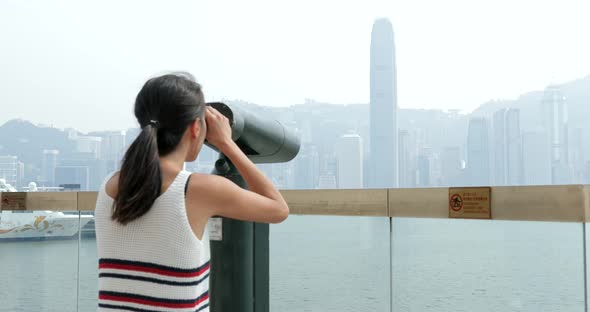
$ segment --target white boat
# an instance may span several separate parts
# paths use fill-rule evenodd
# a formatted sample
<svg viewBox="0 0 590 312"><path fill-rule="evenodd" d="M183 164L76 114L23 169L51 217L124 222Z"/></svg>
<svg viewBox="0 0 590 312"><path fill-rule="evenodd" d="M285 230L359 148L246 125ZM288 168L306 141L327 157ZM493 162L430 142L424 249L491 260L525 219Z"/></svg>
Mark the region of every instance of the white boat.
<svg viewBox="0 0 590 312"><path fill-rule="evenodd" d="M7 183L5 179L0 179L0 192L15 192L17 191L12 185Z"/></svg>
<svg viewBox="0 0 590 312"><path fill-rule="evenodd" d="M64 214L63 212L45 211L0 211L0 241L5 240L17 240L22 239L26 240L35 239L68 238L75 238L75 234L93 219L93 215Z"/></svg>
<svg viewBox="0 0 590 312"><path fill-rule="evenodd" d="M53 187L39 186L34 182L30 182L28 186L29 187L22 187L23 191L26 192L50 192L63 191L65 187Z"/></svg>

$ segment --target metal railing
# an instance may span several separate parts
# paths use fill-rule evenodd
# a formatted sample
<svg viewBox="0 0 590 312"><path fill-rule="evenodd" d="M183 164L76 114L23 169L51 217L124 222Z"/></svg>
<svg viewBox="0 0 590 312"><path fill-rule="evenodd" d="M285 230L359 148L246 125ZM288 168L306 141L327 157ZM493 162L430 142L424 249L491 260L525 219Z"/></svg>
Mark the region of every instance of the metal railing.
<svg viewBox="0 0 590 312"><path fill-rule="evenodd" d="M283 224L271 226L270 279L271 311L305 311L324 303L321 307L327 311L358 311L364 308L387 311L421 310L426 311L448 311L444 301L454 305L464 303L464 308L479 310L494 300L498 300L497 311L537 311L543 307L557 311L588 311L587 262L587 223L590 219L590 185L563 185L557 186L492 187L491 216L492 222L478 223L472 220L442 220L449 218L449 190L445 188L413 189L287 190L282 191L294 216ZM93 307L95 303L95 241L80 234L77 244L0 244L0 248L21 253L11 257L4 253L5 266L18 268L29 264L60 263L63 257L49 250L58 247L78 256L76 263L86 269L69 269L70 279L76 278L78 285L64 286L64 291L76 290L79 307L70 311L84 311L83 307ZM31 192L27 193L0 193L3 210L17 198L20 204L17 210L79 211L80 215L91 214L95 207L97 192ZM560 289L559 296L567 296L561 309L561 302L544 293L535 279L554 284L550 288ZM39 307L47 302L41 299L29 300L19 299L18 287L8 292L14 306L27 302L31 307ZM28 272L9 269L7 278L31 287ZM53 276L47 281L32 287L46 296L51 293ZM463 298L443 289L449 282L452 288L463 287L472 294ZM350 300L350 293L365 293L364 298ZM525 288L537 293L510 294ZM361 275L347 274L363 266ZM60 309L72 305L67 301L56 305ZM494 287L507 290L499 295ZM503 220L543 222L502 222ZM300 266L304 261L310 261L308 266ZM35 251L35 259L28 256Z"/></svg>
<svg viewBox="0 0 590 312"><path fill-rule="evenodd" d="M292 214L301 215L363 216L388 217L449 218L448 207L448 189L442 188L412 189L357 189L335 190L285 190L281 192L288 203ZM559 186L516 186L492 188L493 199L491 203L492 219L497 220L576 222L588 222L590 218L590 185L561 185ZM30 192L28 193L19 193L24 199L25 205L18 210L84 211L94 211L97 192ZM15 193L0 193L0 196L14 196Z"/></svg>

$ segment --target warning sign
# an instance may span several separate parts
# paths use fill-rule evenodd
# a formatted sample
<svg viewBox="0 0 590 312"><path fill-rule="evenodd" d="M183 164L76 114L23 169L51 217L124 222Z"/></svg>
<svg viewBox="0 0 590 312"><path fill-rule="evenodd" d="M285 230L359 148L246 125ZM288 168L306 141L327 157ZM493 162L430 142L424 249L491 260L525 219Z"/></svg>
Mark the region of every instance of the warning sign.
<svg viewBox="0 0 590 312"><path fill-rule="evenodd" d="M1 199L0 204L0 210L26 210L26 192L2 192L0 195Z"/></svg>
<svg viewBox="0 0 590 312"><path fill-rule="evenodd" d="M463 207L463 200L460 194L457 193L450 196L450 208L454 211L460 211Z"/></svg>
<svg viewBox="0 0 590 312"><path fill-rule="evenodd" d="M469 188L449 188L449 217L453 218L490 219L491 219L491 187L471 187Z"/></svg>

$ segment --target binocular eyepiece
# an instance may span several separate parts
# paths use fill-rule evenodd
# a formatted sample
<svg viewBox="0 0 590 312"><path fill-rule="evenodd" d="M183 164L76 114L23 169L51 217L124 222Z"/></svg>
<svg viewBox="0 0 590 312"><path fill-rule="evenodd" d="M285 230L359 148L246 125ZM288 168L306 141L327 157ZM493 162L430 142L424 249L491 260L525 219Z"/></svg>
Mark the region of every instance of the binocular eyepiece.
<svg viewBox="0 0 590 312"><path fill-rule="evenodd" d="M216 109L225 116L229 120L232 131L232 139L243 152L255 163L272 163L287 162L291 160L298 154L300 147L300 141L294 132L290 131L283 126L279 121L261 118L253 114L221 102L213 102L206 104ZM206 145L217 151L217 148L205 141Z"/></svg>

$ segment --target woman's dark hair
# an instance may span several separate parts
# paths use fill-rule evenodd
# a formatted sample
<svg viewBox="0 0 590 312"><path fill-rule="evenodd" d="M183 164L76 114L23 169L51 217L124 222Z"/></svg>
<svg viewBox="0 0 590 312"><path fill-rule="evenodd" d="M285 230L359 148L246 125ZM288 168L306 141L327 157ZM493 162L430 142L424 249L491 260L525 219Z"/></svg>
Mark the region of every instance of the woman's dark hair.
<svg viewBox="0 0 590 312"><path fill-rule="evenodd" d="M200 86L189 73L172 73L150 79L144 85L136 97L134 112L142 130L139 135L126 151L119 175L118 192L113 207L112 219L122 224L126 224L146 214L161 193L162 179L160 165L160 156L164 156L173 151L181 140L187 128L198 118L203 119L205 106L204 97Z"/></svg>

